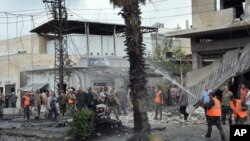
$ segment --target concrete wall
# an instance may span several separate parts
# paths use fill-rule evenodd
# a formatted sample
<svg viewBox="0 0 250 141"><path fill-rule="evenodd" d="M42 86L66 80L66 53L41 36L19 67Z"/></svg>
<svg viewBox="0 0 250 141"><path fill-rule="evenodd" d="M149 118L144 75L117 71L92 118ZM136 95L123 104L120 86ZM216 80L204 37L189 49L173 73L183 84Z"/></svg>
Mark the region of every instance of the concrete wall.
<svg viewBox="0 0 250 141"><path fill-rule="evenodd" d="M11 54L16 54L21 51L26 51L26 53L32 53L32 46L33 48L33 53L36 54L44 54L46 51L46 38L38 35L36 34L30 34L32 35L23 36L7 40L1 41L0 42L0 54L8 54L7 43L8 45L10 55Z"/></svg>
<svg viewBox="0 0 250 141"><path fill-rule="evenodd" d="M233 8L224 9L219 11L216 11L216 4L215 0L207 1L209 0L192 0L192 4L193 28L202 28L212 26L219 26L227 24L230 24L234 21L235 17L235 9Z"/></svg>
<svg viewBox="0 0 250 141"><path fill-rule="evenodd" d="M0 56L0 60L2 67L2 69L0 69L0 78L1 84L0 82L0 87L3 87L3 92L5 92L5 85L10 84L15 84L16 88L15 92L16 91L19 97L18 89L21 87L20 82L20 72L22 72L26 70L32 70L32 55L28 54L18 54L14 55L10 55L9 58L9 63L8 60L8 56ZM53 67L54 61L54 56L50 55L41 54L39 55L33 55L33 63L34 69L37 67L47 67L52 65ZM33 79L30 76L28 79L27 77L27 81L32 81L31 79ZM34 82L35 78L33 78ZM19 100L18 103L16 104L19 104ZM40 80L39 78L38 81Z"/></svg>
<svg viewBox="0 0 250 141"><path fill-rule="evenodd" d="M245 37L245 38L232 39L228 40L224 40L213 42L202 44L202 43L200 44L192 43L192 52L198 52L213 51L215 52L221 50L229 49L233 49L239 47L243 47L247 45L249 43L250 39L249 37Z"/></svg>

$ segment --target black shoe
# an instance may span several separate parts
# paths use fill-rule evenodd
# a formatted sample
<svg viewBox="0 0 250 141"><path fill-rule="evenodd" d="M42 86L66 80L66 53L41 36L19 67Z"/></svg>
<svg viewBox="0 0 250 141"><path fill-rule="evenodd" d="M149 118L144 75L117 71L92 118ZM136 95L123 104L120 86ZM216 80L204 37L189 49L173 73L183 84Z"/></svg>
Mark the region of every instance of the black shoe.
<svg viewBox="0 0 250 141"><path fill-rule="evenodd" d="M202 135L203 138L211 138L205 135Z"/></svg>

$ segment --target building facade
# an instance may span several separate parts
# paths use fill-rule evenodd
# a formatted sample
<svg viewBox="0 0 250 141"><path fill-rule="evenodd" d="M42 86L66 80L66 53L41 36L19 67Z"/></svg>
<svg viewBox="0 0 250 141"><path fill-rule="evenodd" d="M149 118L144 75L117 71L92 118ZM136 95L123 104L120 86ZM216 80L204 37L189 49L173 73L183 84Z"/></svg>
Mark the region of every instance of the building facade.
<svg viewBox="0 0 250 141"><path fill-rule="evenodd" d="M239 85L243 83L249 83L248 77L249 63L243 60L248 60L247 54L249 51L249 32L250 22L249 18L250 6L250 0L214 0L210 1L204 0L192 0L192 14L193 24L190 30L171 32L169 36L173 37L190 38L191 40L192 61L193 71L188 74L186 80L186 84L190 91L196 95L199 96L205 85L208 85L211 89L215 90L223 84L230 84L234 93L238 93ZM207 66L204 65L204 60L206 59L215 61L213 63ZM192 97L194 102L196 98Z"/></svg>
<svg viewBox="0 0 250 141"><path fill-rule="evenodd" d="M127 85L129 75L128 77L129 62L124 57L126 54L124 43L126 37L122 36L122 32L118 32L113 36L114 28L112 27L117 27L117 30L124 31L125 26L112 24L101 23L88 23L89 27L89 34L85 34L84 32L77 32L81 29L72 32L65 35L67 39L66 45L68 49L69 59L71 60L72 64L69 70L70 74L66 83L67 87L82 88L86 90L87 87L102 86L107 86L118 87L122 85ZM19 97L17 105L20 106L21 102L20 97L23 91L33 91L37 89L46 90L56 90L57 85L55 83L55 43L57 43L53 35L44 32L46 29L46 23L34 29L37 34L33 34L22 37L0 41L0 59L3 66L0 72L0 88L1 92L10 97L13 92ZM148 78L149 84L155 84L162 80L152 78ZM142 31L149 32L157 30L156 28L146 28ZM81 22L77 21L72 24L77 23L78 29ZM104 32L102 26L103 26L107 29ZM43 32L39 32L40 27Z"/></svg>

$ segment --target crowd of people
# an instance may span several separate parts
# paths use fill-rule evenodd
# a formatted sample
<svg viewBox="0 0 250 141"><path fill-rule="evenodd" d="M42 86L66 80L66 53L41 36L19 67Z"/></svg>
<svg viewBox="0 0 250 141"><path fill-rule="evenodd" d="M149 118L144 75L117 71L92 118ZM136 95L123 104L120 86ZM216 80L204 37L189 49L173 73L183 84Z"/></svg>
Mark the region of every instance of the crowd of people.
<svg viewBox="0 0 250 141"><path fill-rule="evenodd" d="M103 104L107 105L106 114L109 119L112 112L113 112L117 120L119 120L119 115L123 114L127 116L127 110L129 102L130 102L128 89L122 86L117 90L113 87L97 87L97 86L92 89L90 86L86 92L80 87L77 91L72 86L67 92L61 91L61 93L57 95L52 91L44 90L46 91L35 90L34 94L30 92L25 92L22 98L22 103L24 111L24 118L28 120L30 116L31 107L35 107L35 120L40 118L41 109L44 107L46 109L45 114L45 118L53 120L57 120L58 115L64 116L65 114L72 115L78 110L83 108L87 108L91 110L96 110L96 105Z"/></svg>
<svg viewBox="0 0 250 141"><path fill-rule="evenodd" d="M221 124L226 125L226 119L228 119L228 124L231 125L235 124L238 125L242 125L247 124L247 119L249 115L250 117L250 93L249 89L246 85L242 84L240 87L240 93L238 97L237 94L233 94L231 90L230 92L228 85L224 86L224 89L221 97L217 96L213 91L209 89L207 85L205 87L201 95L201 104L204 109L206 117L207 124L208 126L208 130L206 134L202 136L209 139L211 136L212 129L212 125L216 125L221 135L221 140L226 140L225 138L225 134Z"/></svg>
<svg viewBox="0 0 250 141"><path fill-rule="evenodd" d="M119 119L119 115L123 114L127 116L127 110L132 109L132 105L130 97L131 94L129 89L124 86L119 87L117 90L113 87L94 86L93 89L90 86L86 91L81 88L77 90L72 87L68 89L66 93L63 91L58 95L55 94L54 91L44 90L36 90L35 92L25 91L21 97L21 105L24 111L24 115L25 119L30 119L31 110L35 112L35 119L39 119L41 111L45 111L45 118L53 120L56 120L59 114L63 116L66 114L72 114L78 109L86 107L95 111L96 105L101 104L107 105L107 117L110 118L110 114L113 112L116 119ZM156 113L155 119L158 119L157 116L159 113L159 119L162 119L162 106L182 106L181 113L186 114L185 109L187 105L185 102L180 101L179 97L183 95L185 99L186 97L183 92L178 90L177 86L173 85L167 87L165 91L163 91L161 86L151 86L147 87L146 103L148 111L155 111ZM13 95L10 100L6 101L6 96L8 99L8 96L0 95L0 117L1 115L1 109L11 107L7 105L10 105L16 107L17 96ZM155 100L157 94L158 95L161 102L160 103Z"/></svg>

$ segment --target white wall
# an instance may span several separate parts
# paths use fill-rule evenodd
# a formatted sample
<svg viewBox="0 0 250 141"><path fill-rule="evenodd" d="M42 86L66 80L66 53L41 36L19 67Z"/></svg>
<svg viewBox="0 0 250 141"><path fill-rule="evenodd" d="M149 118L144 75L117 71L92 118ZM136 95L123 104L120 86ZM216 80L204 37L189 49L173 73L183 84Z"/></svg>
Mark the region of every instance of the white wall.
<svg viewBox="0 0 250 141"><path fill-rule="evenodd" d="M115 40L116 45L115 46L116 50L116 54L114 51L114 41L113 36L107 36L93 35L89 35L89 54L93 53L92 54L91 56L96 56L105 57L114 56L114 53L118 57L122 57L126 56L125 45L124 46L125 37L119 37L117 36ZM68 48L68 54L71 55L77 55L86 56L87 54L87 42L86 35L78 34L72 34L67 36ZM55 48L54 41L48 41L47 44L47 53L50 54L55 54ZM151 50L152 46L152 43L151 38L146 38L145 36L144 43L146 44L146 48Z"/></svg>

